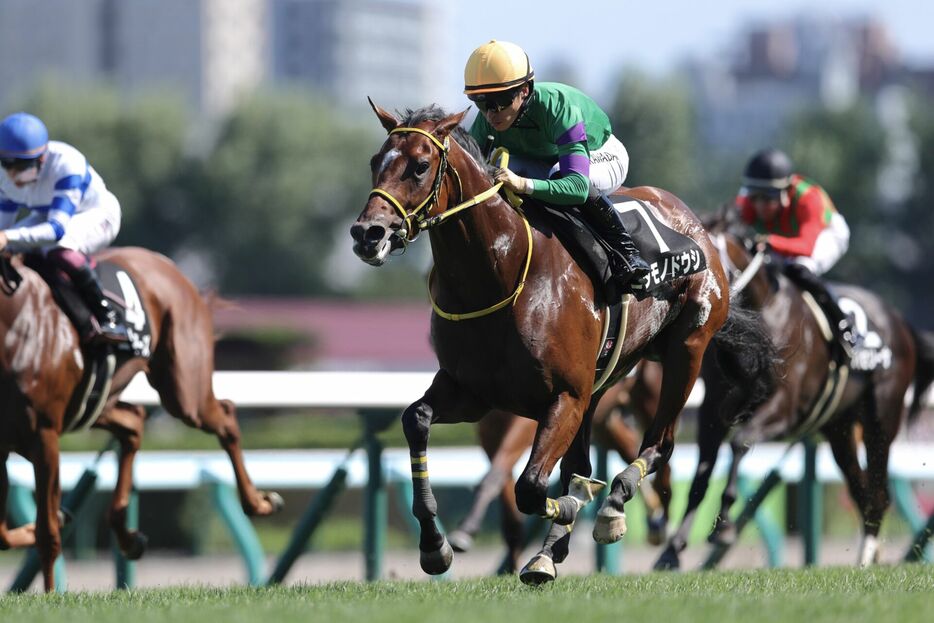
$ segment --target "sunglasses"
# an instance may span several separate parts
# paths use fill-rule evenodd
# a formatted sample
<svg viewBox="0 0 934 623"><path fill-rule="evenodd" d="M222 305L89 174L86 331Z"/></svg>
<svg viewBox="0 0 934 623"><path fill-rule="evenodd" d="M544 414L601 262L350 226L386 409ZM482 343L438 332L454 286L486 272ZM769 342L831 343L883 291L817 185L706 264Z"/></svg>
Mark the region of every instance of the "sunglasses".
<svg viewBox="0 0 934 623"><path fill-rule="evenodd" d="M510 106L513 102L519 92L519 89L510 89L512 90L489 93L478 94L469 96L469 99L476 104L477 108L482 112L498 112Z"/></svg>
<svg viewBox="0 0 934 623"><path fill-rule="evenodd" d="M7 170L24 171L39 165L39 158L32 159L12 158L0 158L0 168Z"/></svg>

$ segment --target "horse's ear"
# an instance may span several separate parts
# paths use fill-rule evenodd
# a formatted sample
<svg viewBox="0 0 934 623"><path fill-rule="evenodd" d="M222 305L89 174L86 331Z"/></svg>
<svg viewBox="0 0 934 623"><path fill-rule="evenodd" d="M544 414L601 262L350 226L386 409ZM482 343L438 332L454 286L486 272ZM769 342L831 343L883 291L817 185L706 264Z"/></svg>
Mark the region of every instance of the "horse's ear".
<svg viewBox="0 0 934 623"><path fill-rule="evenodd" d="M440 120L432 132L436 137L442 140L450 134L453 129L461 123L469 109L468 108L461 112L451 115Z"/></svg>
<svg viewBox="0 0 934 623"><path fill-rule="evenodd" d="M400 120L398 119L392 114L375 104L370 97L367 97L369 104L379 119L383 127L384 127L388 133L400 125Z"/></svg>

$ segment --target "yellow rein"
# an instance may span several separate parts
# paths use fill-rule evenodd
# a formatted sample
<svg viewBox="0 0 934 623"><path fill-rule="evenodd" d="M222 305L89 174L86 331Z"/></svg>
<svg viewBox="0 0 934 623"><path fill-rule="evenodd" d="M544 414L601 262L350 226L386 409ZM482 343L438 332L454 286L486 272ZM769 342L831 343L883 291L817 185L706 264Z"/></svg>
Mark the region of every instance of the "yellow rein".
<svg viewBox="0 0 934 623"><path fill-rule="evenodd" d="M441 223L448 218L464 210L484 202L496 195L502 186L501 181L485 191L433 217L425 218L419 216L419 212L436 201L446 163L446 158L449 148L449 136L443 143L428 131L414 127L397 127L389 133L418 133L430 139L441 151L441 161L437 180L431 193L417 206L410 212L406 211L399 201L388 192L379 188L372 189L370 196L376 195L388 200L401 216L406 227L405 242L410 242L415 239L409 237L410 228L413 221L419 230L431 228ZM431 279L434 268L432 267L428 277L428 295L434 312L440 317L450 321L461 321L486 316L514 303L523 290L530 267L533 250L533 237L531 227L522 210L516 208L523 221L527 233L528 247L525 263L519 283L513 294L493 305L480 310L460 314L445 312L438 306L431 294ZM460 178L453 166L451 170L460 186ZM508 151L504 155L503 168L508 162Z"/></svg>

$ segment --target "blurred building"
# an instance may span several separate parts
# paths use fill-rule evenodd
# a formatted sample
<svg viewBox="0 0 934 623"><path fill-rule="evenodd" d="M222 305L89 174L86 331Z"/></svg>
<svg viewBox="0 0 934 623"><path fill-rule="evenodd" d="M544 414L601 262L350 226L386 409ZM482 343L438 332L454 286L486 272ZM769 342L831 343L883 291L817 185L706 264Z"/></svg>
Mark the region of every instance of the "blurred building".
<svg viewBox="0 0 934 623"><path fill-rule="evenodd" d="M276 80L314 87L328 94L344 105L366 106L366 95L385 107L416 107L443 99L448 68L445 63L445 8L443 4L422 0L272 0L273 75Z"/></svg>
<svg viewBox="0 0 934 623"><path fill-rule="evenodd" d="M0 0L0 79L5 88L0 93L0 106L28 92L38 79L46 78L75 84L108 82L127 95L148 91L167 90L177 92L188 101L193 110L210 115L228 110L240 93L255 88L266 76L268 64L268 41L267 0Z"/></svg>
<svg viewBox="0 0 934 623"><path fill-rule="evenodd" d="M882 23L870 18L849 19L824 18L809 15L792 20L775 22L751 28L743 35L735 52L724 60L694 62L690 69L702 141L709 147L726 151L747 150L749 145L759 145L775 141L777 133L790 116L803 109L818 106L838 109L847 107L862 95L875 95L898 78L901 68L897 54Z"/></svg>
<svg viewBox="0 0 934 623"><path fill-rule="evenodd" d="M385 106L415 106L438 100L444 84L444 6L425 0L0 0L0 108L23 96L43 77L76 83L109 82L127 95L150 91L175 91L184 97L194 111L212 117L230 110L241 94L252 91L265 81L290 83L319 90L340 103L365 107L367 94Z"/></svg>

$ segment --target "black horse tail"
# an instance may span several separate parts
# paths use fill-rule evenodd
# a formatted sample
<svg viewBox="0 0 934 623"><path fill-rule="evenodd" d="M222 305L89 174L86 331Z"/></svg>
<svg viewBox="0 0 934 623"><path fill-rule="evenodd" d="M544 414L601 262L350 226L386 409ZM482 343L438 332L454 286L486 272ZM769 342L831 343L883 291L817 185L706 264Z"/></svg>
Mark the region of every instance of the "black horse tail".
<svg viewBox="0 0 934 623"><path fill-rule="evenodd" d="M928 388L934 380L934 333L927 331L913 330L916 346L916 368L914 382L913 399L908 411L908 421L915 420L923 407L922 400Z"/></svg>
<svg viewBox="0 0 934 623"><path fill-rule="evenodd" d="M713 337L715 360L722 377L725 394L720 403L720 416L725 424L732 425L748 420L755 409L769 399L776 389L780 360L778 351L762 320L761 314L733 305L723 326Z"/></svg>

